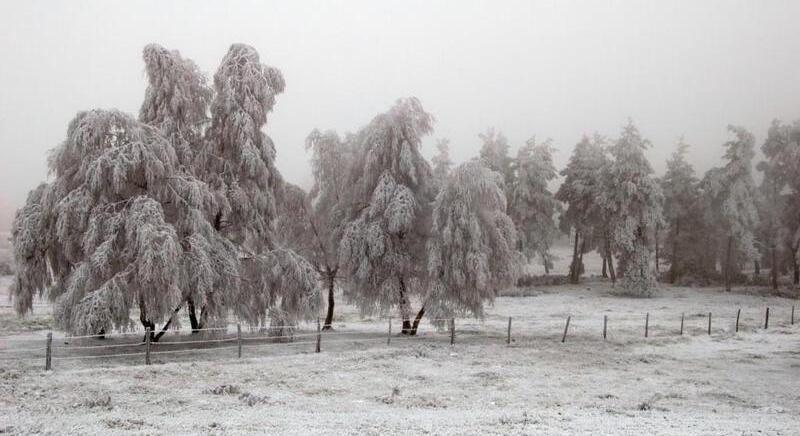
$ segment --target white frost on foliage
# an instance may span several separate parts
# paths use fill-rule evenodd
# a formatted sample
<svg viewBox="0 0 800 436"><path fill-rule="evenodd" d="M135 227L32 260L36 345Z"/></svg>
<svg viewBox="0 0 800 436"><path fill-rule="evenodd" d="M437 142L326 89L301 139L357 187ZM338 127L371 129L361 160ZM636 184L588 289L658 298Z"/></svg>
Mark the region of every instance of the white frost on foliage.
<svg viewBox="0 0 800 436"><path fill-rule="evenodd" d="M505 214L506 204L502 175L487 168L478 161L472 161L458 166L446 180L434 203L431 237L428 243L428 271L430 275L431 287L426 306L434 319L448 318L456 314L469 313L477 317L483 317L483 301L492 301L497 292L515 282L521 268L521 256L516 250L516 230L510 217Z"/></svg>

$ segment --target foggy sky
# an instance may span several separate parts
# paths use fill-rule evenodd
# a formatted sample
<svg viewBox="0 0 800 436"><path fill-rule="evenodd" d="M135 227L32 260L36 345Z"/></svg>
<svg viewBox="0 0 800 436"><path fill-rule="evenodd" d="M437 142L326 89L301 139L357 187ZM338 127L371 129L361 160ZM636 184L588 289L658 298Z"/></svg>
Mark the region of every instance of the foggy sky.
<svg viewBox="0 0 800 436"><path fill-rule="evenodd" d="M792 120L800 117L800 1L634 1L470 2L466 1L234 2L50 2L21 0L0 2L0 228L8 229L14 210L24 202L27 192L46 178L46 152L63 141L68 123L78 110L114 107L137 115L146 85L141 49L153 41L195 60L211 77L231 43L242 42L256 47L265 63L280 68L288 84L268 120L267 132L277 145L277 164L286 179L307 188L311 177L303 140L313 127L352 131L367 123L377 113L386 110L397 97L416 96L437 119L434 135L426 140L423 151L430 158L435 138L450 137L452 158L459 163L477 154L480 145L477 135L491 125L506 133L513 151L534 133L539 139L552 138L558 151L554 161L561 170L582 134L596 131L614 138L630 116L655 146L647 154L659 175L681 134L693 146L689 155L699 172L719 163L728 124L741 124L755 133L759 147L772 119Z"/></svg>

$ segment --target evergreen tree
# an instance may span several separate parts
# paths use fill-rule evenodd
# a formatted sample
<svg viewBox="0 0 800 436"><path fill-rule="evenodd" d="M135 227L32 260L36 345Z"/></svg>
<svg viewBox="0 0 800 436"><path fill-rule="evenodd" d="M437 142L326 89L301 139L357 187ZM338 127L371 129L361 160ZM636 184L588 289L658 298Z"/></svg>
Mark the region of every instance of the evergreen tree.
<svg viewBox="0 0 800 436"><path fill-rule="evenodd" d="M529 259L539 256L547 274L552 267L550 248L558 232L558 228L555 221L556 217L561 211L561 203L557 201L548 189L548 183L557 177L557 172L553 163L552 154L553 149L549 140L539 144L536 143L535 138L530 138L524 147L520 148L515 163L517 170L517 175L512 187L509 213L515 223L518 234L520 249Z"/></svg>
<svg viewBox="0 0 800 436"><path fill-rule="evenodd" d="M666 237L666 257L670 263L669 278L670 282L674 283L683 273L687 266L692 269L693 251L689 249L695 239L696 222L699 193L697 180L694 169L686 159L686 154L690 146L681 139L678 143L675 151L667 162L667 171L660 181L664 197L664 217L667 230Z"/></svg>
<svg viewBox="0 0 800 436"><path fill-rule="evenodd" d="M651 253L648 235L662 220L662 206L663 196L660 188L652 175L653 171L643 152L651 145L643 138L633 123L630 121L623 129L621 136L610 149L613 160L607 173L606 186L599 198L603 208L609 215L613 224L612 238L618 253L619 268L623 273L623 287L627 293L644 296L650 295L657 282L650 264Z"/></svg>
<svg viewBox="0 0 800 436"><path fill-rule="evenodd" d="M605 219L598 201L604 187L604 174L609 161L603 146L605 140L597 134L592 138L586 136L576 145L567 167L560 172L561 176L565 178L555 195L556 200L566 204L566 209L561 216L559 225L562 232L574 234L572 259L569 274L571 283L578 283L583 267L582 257L584 253L593 250L597 234L601 234L605 228ZM603 250L610 248L604 245Z"/></svg>
<svg viewBox="0 0 800 436"><path fill-rule="evenodd" d="M446 138L443 138L438 140L436 145L437 153L432 159L433 167L433 175L437 185L441 186L449 174L453 163L450 158L449 153L449 148L450 140Z"/></svg>

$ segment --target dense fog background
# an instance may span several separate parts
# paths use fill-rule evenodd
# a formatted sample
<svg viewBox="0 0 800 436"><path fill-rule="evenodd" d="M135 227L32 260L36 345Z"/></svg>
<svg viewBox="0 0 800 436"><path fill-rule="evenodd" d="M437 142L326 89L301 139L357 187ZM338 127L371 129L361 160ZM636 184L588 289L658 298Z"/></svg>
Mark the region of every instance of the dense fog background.
<svg viewBox="0 0 800 436"><path fill-rule="evenodd" d="M718 162L729 124L743 125L755 133L759 146L772 119L792 120L800 117L800 27L796 24L800 3L788 1L741 2L737 1L611 2L340 2L105 2L58 2L29 1L0 3L0 154L0 230L7 230L15 209L23 203L27 192L46 177L46 152L63 140L69 120L80 110L113 107L136 114L146 86L141 50L150 41L179 50L211 75L232 42L245 42L258 49L264 62L282 70L288 86L269 118L267 130L278 146L277 165L287 180L308 187L311 177L303 140L313 127L355 131L401 96L416 96L437 119L434 135L426 139L424 153L431 157L435 138L450 137L452 157L457 163L477 154L480 144L477 134L492 125L509 137L513 152L531 135L555 140L557 168L563 167L580 135L596 131L614 138L630 116L654 146L647 154L659 175L679 136L691 144L690 159L700 173Z"/></svg>

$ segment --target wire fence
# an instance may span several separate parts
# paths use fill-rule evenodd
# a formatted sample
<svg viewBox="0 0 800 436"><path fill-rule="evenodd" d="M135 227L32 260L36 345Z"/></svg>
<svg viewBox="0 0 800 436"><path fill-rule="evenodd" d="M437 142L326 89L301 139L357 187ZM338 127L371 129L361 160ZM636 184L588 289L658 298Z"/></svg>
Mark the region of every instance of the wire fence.
<svg viewBox="0 0 800 436"><path fill-rule="evenodd" d="M170 356L195 353L212 354L225 358L257 357L265 352L276 353L320 352L332 344L370 345L382 343L389 346L395 343L498 344L525 346L537 339L563 343L573 341L604 341L629 343L654 338L706 335L726 335L793 326L795 322L795 305L790 307L738 309L736 313L722 315L699 311L689 313L645 312L640 316L629 313L616 314L608 312L593 315L560 313L551 315L505 317L496 315L480 320L472 318L444 318L424 319L419 325L415 335L406 334L398 320L390 318L346 323L348 327L328 330L321 329L318 319L315 330L311 323L300 325L270 326L243 332L240 325L190 330L170 330L158 342L148 331L133 331L99 335L67 336L30 336L0 337L0 362L7 364L21 363L40 364L47 370L53 369L53 361L101 361L110 366L126 364L150 364L153 358L176 360Z"/></svg>

